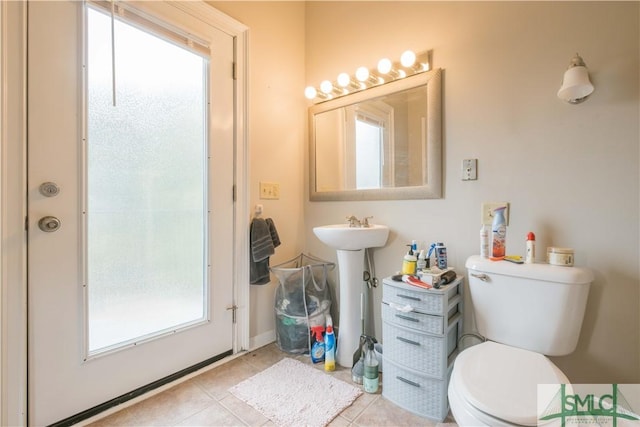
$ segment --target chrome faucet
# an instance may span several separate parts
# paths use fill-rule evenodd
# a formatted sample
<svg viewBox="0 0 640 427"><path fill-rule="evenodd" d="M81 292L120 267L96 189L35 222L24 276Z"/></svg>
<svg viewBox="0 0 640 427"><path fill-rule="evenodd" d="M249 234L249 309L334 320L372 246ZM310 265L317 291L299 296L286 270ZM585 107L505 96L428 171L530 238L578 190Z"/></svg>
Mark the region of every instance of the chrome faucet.
<svg viewBox="0 0 640 427"><path fill-rule="evenodd" d="M364 217L362 221L358 220L358 218L353 215L351 215L346 217L346 219L349 223L349 227L354 228L370 228L369 219L373 218L372 216Z"/></svg>
<svg viewBox="0 0 640 427"><path fill-rule="evenodd" d="M347 216L346 219L349 223L349 227L353 228L360 227L362 226L361 222L353 215L349 215L351 216Z"/></svg>

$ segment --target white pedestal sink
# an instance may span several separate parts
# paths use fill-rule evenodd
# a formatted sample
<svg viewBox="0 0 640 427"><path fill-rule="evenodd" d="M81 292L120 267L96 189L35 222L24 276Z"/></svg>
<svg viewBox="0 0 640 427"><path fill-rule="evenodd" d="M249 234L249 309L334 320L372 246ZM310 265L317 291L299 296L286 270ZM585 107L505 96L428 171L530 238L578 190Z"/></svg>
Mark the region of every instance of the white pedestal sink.
<svg viewBox="0 0 640 427"><path fill-rule="evenodd" d="M339 294L339 319L338 340L336 360L339 365L350 369L353 362L353 355L359 344L359 338L361 334L361 295L363 287L364 255L364 249L384 246L388 238L389 228L382 225L372 224L368 227L350 227L347 223L315 227L313 231L320 241L337 250L340 289Z"/></svg>

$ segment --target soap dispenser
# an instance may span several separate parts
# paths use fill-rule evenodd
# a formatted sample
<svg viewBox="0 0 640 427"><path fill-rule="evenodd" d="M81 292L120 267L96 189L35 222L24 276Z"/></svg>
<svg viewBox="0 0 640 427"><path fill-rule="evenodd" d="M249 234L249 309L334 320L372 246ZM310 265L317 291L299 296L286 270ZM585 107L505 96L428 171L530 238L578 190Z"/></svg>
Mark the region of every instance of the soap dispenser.
<svg viewBox="0 0 640 427"><path fill-rule="evenodd" d="M415 275L416 273L417 262L417 258L412 249L410 245L406 245L410 247L408 253L404 257L402 267L402 274L411 275Z"/></svg>

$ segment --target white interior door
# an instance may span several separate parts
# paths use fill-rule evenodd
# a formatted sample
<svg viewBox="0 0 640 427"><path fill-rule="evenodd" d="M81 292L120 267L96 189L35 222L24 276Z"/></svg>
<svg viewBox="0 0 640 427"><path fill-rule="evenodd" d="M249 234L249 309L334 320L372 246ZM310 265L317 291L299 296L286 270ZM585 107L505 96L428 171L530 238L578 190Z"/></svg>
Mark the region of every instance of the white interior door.
<svg viewBox="0 0 640 427"><path fill-rule="evenodd" d="M233 37L211 27L164 2L140 2L132 9L115 10L115 85L112 79L111 46L101 46L105 30L111 45L111 16L77 1L29 2L28 9L28 234L29 424L44 425L60 421L179 371L232 350L233 262L233 149ZM180 38L197 36L196 43L181 45ZM118 17L134 17L131 25ZM145 98L146 91L152 91L155 97Z"/></svg>

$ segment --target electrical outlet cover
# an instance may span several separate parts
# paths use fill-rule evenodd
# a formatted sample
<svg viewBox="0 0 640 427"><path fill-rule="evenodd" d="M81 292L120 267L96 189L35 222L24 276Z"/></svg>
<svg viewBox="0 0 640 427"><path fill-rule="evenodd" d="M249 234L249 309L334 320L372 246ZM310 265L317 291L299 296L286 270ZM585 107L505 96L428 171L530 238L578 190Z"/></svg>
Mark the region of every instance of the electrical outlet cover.
<svg viewBox="0 0 640 427"><path fill-rule="evenodd" d="M493 211L497 208L501 207L505 207L504 215L506 221L506 225L509 225L509 202L483 202L481 206L481 220L483 225L491 225L493 221Z"/></svg>

